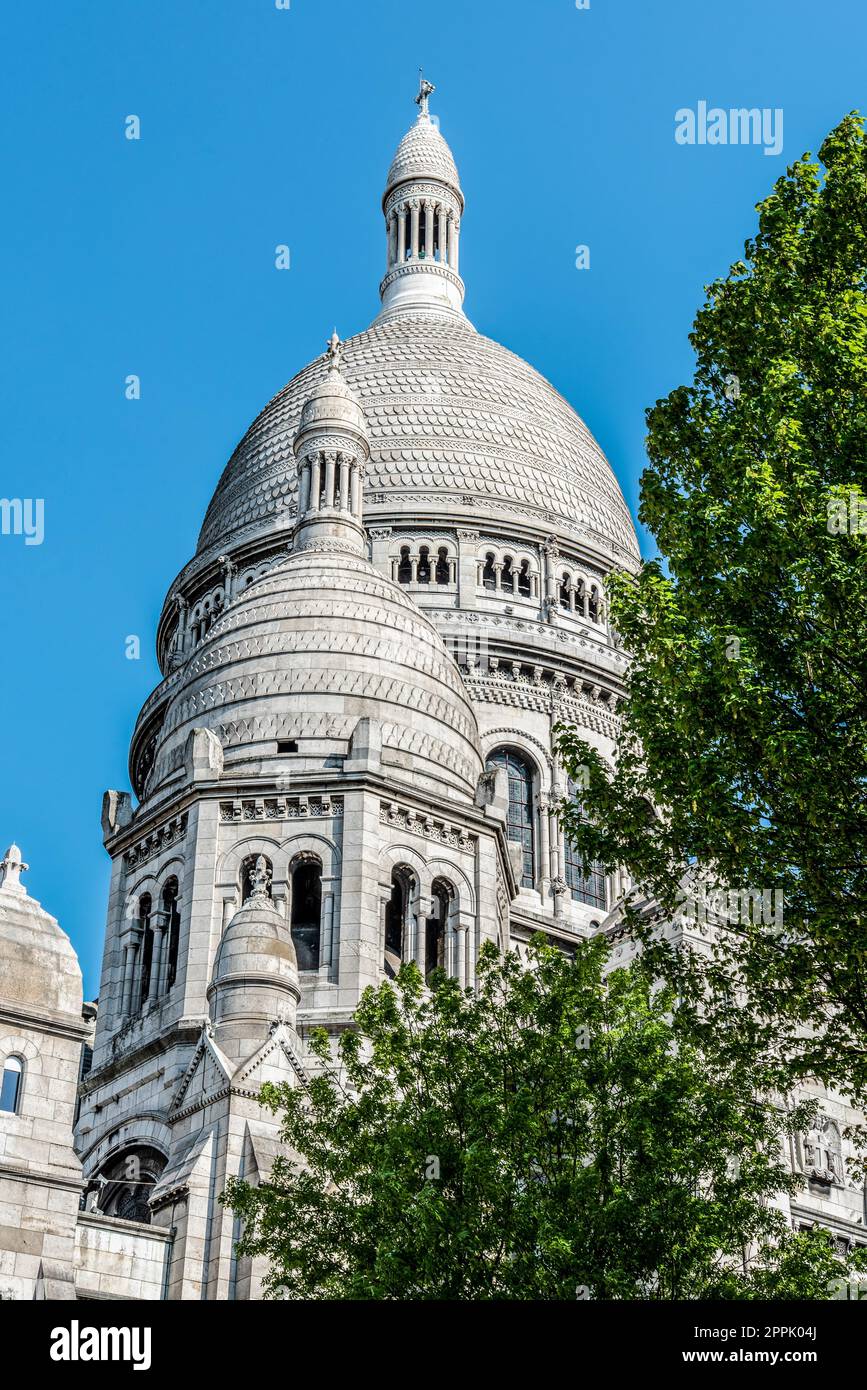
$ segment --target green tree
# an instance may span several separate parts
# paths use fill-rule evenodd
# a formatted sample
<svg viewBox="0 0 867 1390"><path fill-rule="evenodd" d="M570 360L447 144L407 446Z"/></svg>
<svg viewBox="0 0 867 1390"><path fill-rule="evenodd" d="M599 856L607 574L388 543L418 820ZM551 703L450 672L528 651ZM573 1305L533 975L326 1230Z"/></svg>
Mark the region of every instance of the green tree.
<svg viewBox="0 0 867 1390"><path fill-rule="evenodd" d="M415 965L403 965L395 982L367 991L356 1014L356 1029L342 1034L336 1057L324 1032L313 1037L320 1070L306 1088L265 1087L262 1100L281 1116L282 1138L295 1157L278 1159L269 1180L258 1187L233 1180L223 1197L244 1221L240 1251L268 1257L270 1296L328 1299L491 1299L828 1297L829 1282L845 1273L824 1235L793 1236L772 1198L796 1185L780 1158L782 1134L807 1122L808 1108L787 1110L762 1103L769 1071L762 1058L723 1063L685 1034L670 990L655 988L639 965L606 972L607 944L598 939L578 946L573 961L540 940L532 944L529 966L486 947L476 993L438 972L427 990Z"/></svg>
<svg viewBox="0 0 867 1390"><path fill-rule="evenodd" d="M758 234L725 278L711 284L690 336L697 362L693 384L680 386L648 411L648 467L643 475L639 516L656 537L660 557L634 575L616 574L608 585L612 620L632 658L617 769L612 775L573 730L561 732L566 763L586 768L582 803L566 813L569 834L587 858L624 866L668 914L674 910L683 876L696 865L718 886L780 894L784 903L782 931L748 912L722 932L713 962L675 955L656 943L657 962L682 990L703 991L712 1018L723 979L736 982L758 1025L774 1031L792 1077L811 1074L863 1093L867 1084L867 201L867 148L862 121L853 113L829 134L819 153L825 173L806 156L793 165L759 206Z"/></svg>

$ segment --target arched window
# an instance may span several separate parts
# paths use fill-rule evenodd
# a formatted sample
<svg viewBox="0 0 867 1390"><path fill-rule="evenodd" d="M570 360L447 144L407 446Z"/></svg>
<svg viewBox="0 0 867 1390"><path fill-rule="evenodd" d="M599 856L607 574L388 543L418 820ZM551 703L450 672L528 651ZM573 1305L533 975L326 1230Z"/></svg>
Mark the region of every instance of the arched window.
<svg viewBox="0 0 867 1390"><path fill-rule="evenodd" d="M435 572L435 582L438 584L448 584L450 581L450 566L448 558L448 552L445 547L441 547L438 551L438 555Z"/></svg>
<svg viewBox="0 0 867 1390"><path fill-rule="evenodd" d="M409 584L412 580L412 562L410 556L410 550L408 546L402 546L400 553L400 560L397 574L398 582L402 584Z"/></svg>
<svg viewBox="0 0 867 1390"><path fill-rule="evenodd" d="M592 585L590 591L588 609L590 619L594 622L600 621L600 605L599 592L596 585Z"/></svg>
<svg viewBox="0 0 867 1390"><path fill-rule="evenodd" d="M2 1074L2 1085L0 1085L0 1111L13 1114L18 1114L22 1092L24 1065L23 1060L14 1054L6 1059Z"/></svg>
<svg viewBox="0 0 867 1390"><path fill-rule="evenodd" d="M584 580L579 578L576 585L576 598L575 596L576 611L583 617L587 617L586 606L586 596Z"/></svg>
<svg viewBox="0 0 867 1390"><path fill-rule="evenodd" d="M140 1003L144 1004L149 997L153 959L154 933L151 919L152 911L152 901L149 894L143 894L139 901L139 920L142 936L141 957Z"/></svg>
<svg viewBox="0 0 867 1390"><path fill-rule="evenodd" d="M166 977L166 989L170 990L175 982L177 971L180 928L180 914L177 901L179 894L179 887L177 878L173 876L165 884L162 894L162 906L165 917L165 928L168 945Z"/></svg>
<svg viewBox="0 0 867 1390"><path fill-rule="evenodd" d="M270 898L272 894L271 889L273 874L273 866L270 859L257 853L249 855L243 860L240 871L240 881L241 901L242 905L247 901L253 890L252 876L259 858L264 858L267 871L267 878L266 891Z"/></svg>
<svg viewBox="0 0 867 1390"><path fill-rule="evenodd" d="M517 582L518 591L520 595L527 597L531 597L531 582L529 572L529 561L524 560L521 564Z"/></svg>
<svg viewBox="0 0 867 1390"><path fill-rule="evenodd" d="M564 573L562 579L559 591L559 598L560 606L566 608L570 608L570 578L568 573Z"/></svg>
<svg viewBox="0 0 867 1390"><path fill-rule="evenodd" d="M496 573L494 567L495 557L493 553L488 553L485 558L485 563L482 575L482 583L484 588L492 590L496 588Z"/></svg>
<svg viewBox="0 0 867 1390"><path fill-rule="evenodd" d="M514 593L515 581L512 558L510 557L505 557L501 574L501 587L505 590Z"/></svg>
<svg viewBox="0 0 867 1390"><path fill-rule="evenodd" d="M290 922L292 939L295 946L299 970L314 970L319 968L320 960L322 883L322 866L319 860L311 856L298 862L292 870L291 879L291 907Z"/></svg>
<svg viewBox="0 0 867 1390"><path fill-rule="evenodd" d="M385 906L385 932L384 969L389 978L394 978L404 958L410 907L415 887L415 881L408 869L398 867L392 873L390 897Z"/></svg>
<svg viewBox="0 0 867 1390"><path fill-rule="evenodd" d="M425 978L429 979L434 970L446 968L446 937L453 895L451 887L444 879L436 879L432 886L432 915L426 920L425 933Z"/></svg>
<svg viewBox="0 0 867 1390"><path fill-rule="evenodd" d="M110 1160L96 1182L98 1209L106 1215L143 1224L151 1224L149 1200L153 1190L166 1164L166 1159L159 1151L146 1145L136 1145Z"/></svg>
<svg viewBox="0 0 867 1390"><path fill-rule="evenodd" d="M501 749L490 755L487 761L488 769L503 767L508 773L508 838L522 844L522 865L521 886L535 887L535 846L533 794L533 776L529 764L519 753L510 749Z"/></svg>
<svg viewBox="0 0 867 1390"><path fill-rule="evenodd" d="M565 878L573 900L604 910L607 908L607 880L603 867L597 860L587 865L580 857L574 845L567 836L565 840ZM570 780L568 784L568 794L571 801L580 801L575 783Z"/></svg>
<svg viewBox="0 0 867 1390"><path fill-rule="evenodd" d="M429 548L423 545L420 551L420 556L417 568L417 579L419 583L430 583L431 577L431 568Z"/></svg>

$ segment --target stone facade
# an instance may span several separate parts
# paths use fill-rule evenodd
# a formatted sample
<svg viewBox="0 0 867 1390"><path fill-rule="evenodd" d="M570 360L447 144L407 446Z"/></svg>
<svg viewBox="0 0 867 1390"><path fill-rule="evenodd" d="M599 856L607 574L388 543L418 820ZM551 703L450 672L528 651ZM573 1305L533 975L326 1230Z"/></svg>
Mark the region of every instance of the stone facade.
<svg viewBox="0 0 867 1390"><path fill-rule="evenodd" d="M575 724L606 759L614 756L627 660L607 622L602 583L610 568L639 563L633 524L610 466L579 416L529 365L478 333L465 317L458 255L465 202L453 156L427 111L431 84L422 83L419 117L397 148L383 199L387 251L381 311L371 327L306 366L254 421L220 478L193 558L170 587L156 634L163 679L139 713L129 756L133 792L107 791L101 824L112 869L93 1064L82 1081L73 1155L70 1126L82 1036L80 981L65 1000L64 1047L31 1041L45 1059L62 1054L69 1099L38 1121L56 1128L55 1169L39 1177L60 1214L50 1229L4 1206L17 1297L36 1291L40 1257L59 1256L77 1296L231 1300L257 1297L263 1271L233 1253L238 1228L217 1199L229 1175L264 1178L278 1149L275 1122L255 1100L263 1081L300 1082L310 1028L346 1029L362 992L413 958L425 972L439 965L470 987L483 942L522 950L537 929L566 945L601 929L617 937L617 903L630 882L573 863L556 811L569 789L553 743L558 722ZM857 1239L864 1212L834 1135L841 1102L829 1097L827 1122L791 1159L805 1171L804 1221L816 1211L846 1239ZM15 1116L4 1139L25 1186L41 1158ZM39 1230L40 1250L14 1250L29 1230ZM0 1048L24 1050L31 1036L11 1032Z"/></svg>

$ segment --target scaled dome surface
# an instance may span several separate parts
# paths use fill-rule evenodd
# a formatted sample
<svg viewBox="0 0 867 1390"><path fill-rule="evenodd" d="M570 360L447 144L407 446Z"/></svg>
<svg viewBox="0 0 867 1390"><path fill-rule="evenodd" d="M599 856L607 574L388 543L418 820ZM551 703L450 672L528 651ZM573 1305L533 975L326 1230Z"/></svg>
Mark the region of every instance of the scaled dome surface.
<svg viewBox="0 0 867 1390"><path fill-rule="evenodd" d="M193 728L207 727L217 734L225 751L226 767L255 769L275 752L275 739L307 740L312 756L345 756L359 720L369 718L381 727L383 764L447 795L472 800L482 768L477 721L460 673L436 629L405 592L358 553L328 541L304 547L277 562L233 601L186 664L161 727L149 789L153 789L182 766L186 741Z"/></svg>
<svg viewBox="0 0 867 1390"><path fill-rule="evenodd" d="M379 321L343 344L344 375L358 397L367 421L371 453L365 480L365 514L369 524L396 504L464 510L469 524L478 525L490 512L536 522L542 528L571 533L626 563L639 559L633 522L612 469L588 428L564 398L530 365L504 347L476 332L464 316L416 313ZM205 517L199 540L198 553L229 544L236 537L285 526L295 507L296 483L292 444L304 403L326 371L321 357L303 369L268 404L239 443L221 477Z"/></svg>

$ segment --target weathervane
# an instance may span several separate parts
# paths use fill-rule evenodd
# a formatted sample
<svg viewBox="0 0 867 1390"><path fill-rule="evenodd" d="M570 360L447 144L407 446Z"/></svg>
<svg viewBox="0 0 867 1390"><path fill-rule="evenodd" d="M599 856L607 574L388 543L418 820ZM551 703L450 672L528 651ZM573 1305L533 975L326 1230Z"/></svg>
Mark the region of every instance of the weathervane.
<svg viewBox="0 0 867 1390"><path fill-rule="evenodd" d="M425 117L429 116L428 101L431 94L436 90L434 85L424 78L422 69L420 67L419 72L419 92L415 100L416 104L420 106L420 114Z"/></svg>

